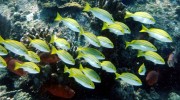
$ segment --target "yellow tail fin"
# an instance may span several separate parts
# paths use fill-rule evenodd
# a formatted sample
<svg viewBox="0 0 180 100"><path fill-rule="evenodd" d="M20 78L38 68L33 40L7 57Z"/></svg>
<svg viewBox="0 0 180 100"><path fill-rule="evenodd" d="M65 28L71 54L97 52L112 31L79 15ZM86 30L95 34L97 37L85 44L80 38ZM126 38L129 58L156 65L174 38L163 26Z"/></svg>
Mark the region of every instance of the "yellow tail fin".
<svg viewBox="0 0 180 100"><path fill-rule="evenodd" d="M53 45L52 48L51 54L56 54L57 52L57 50Z"/></svg>
<svg viewBox="0 0 180 100"><path fill-rule="evenodd" d="M143 56L144 52L139 50L137 56L138 57L139 57Z"/></svg>
<svg viewBox="0 0 180 100"><path fill-rule="evenodd" d="M84 29L82 27L78 28L80 29L79 36L83 34L84 33Z"/></svg>
<svg viewBox="0 0 180 100"><path fill-rule="evenodd" d="M116 73L115 72L115 77L116 75L115 79L118 79L120 76L120 74Z"/></svg>
<svg viewBox="0 0 180 100"><path fill-rule="evenodd" d="M79 52L78 53L78 57L77 55L76 59L79 59L83 57L83 54Z"/></svg>
<svg viewBox="0 0 180 100"><path fill-rule="evenodd" d="M62 20L62 16L57 12L57 15L55 19L53 20L56 21L61 21Z"/></svg>
<svg viewBox="0 0 180 100"><path fill-rule="evenodd" d="M64 69L64 73L69 73L69 70L67 66L65 65Z"/></svg>
<svg viewBox="0 0 180 100"><path fill-rule="evenodd" d="M142 30L139 31L142 32L147 32L148 28L146 28L143 24L142 26Z"/></svg>
<svg viewBox="0 0 180 100"><path fill-rule="evenodd" d="M103 25L102 30L103 30L107 29L108 25L108 24L104 22Z"/></svg>
<svg viewBox="0 0 180 100"><path fill-rule="evenodd" d="M17 62L15 62L15 66L14 70L16 70L20 68L22 64L21 64Z"/></svg>
<svg viewBox="0 0 180 100"><path fill-rule="evenodd" d="M86 4L83 10L83 11L87 11L87 12L91 9L90 4L86 2Z"/></svg>
<svg viewBox="0 0 180 100"><path fill-rule="evenodd" d="M84 69L81 63L80 64L79 69L82 71Z"/></svg>
<svg viewBox="0 0 180 100"><path fill-rule="evenodd" d="M57 38L57 36L55 35L53 35L52 34L51 39L49 43L54 43L54 42Z"/></svg>
<svg viewBox="0 0 180 100"><path fill-rule="evenodd" d="M126 45L125 49L129 46L131 42L126 42L125 41Z"/></svg>
<svg viewBox="0 0 180 100"><path fill-rule="evenodd" d="M127 11L126 10L126 14L124 18L125 19L131 17L133 14Z"/></svg>
<svg viewBox="0 0 180 100"><path fill-rule="evenodd" d="M4 40L0 35L0 43L4 41Z"/></svg>

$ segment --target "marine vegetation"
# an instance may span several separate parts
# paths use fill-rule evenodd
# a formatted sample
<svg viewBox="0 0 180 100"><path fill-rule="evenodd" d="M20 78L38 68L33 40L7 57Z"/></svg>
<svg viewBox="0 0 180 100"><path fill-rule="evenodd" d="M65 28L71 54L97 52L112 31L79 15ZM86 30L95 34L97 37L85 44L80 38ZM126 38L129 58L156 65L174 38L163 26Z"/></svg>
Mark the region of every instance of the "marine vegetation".
<svg viewBox="0 0 180 100"><path fill-rule="evenodd" d="M103 82L99 74L96 70L103 70L108 73L112 75L117 76L113 79L120 79L125 82L131 85L136 86L141 86L143 83L136 73L130 72L121 72L117 70L117 66L112 63L112 61L108 61L104 54L100 51L105 48L109 50L114 49L116 45L113 42L109 37L107 37L100 33L100 35L96 35L92 32L90 32L81 26L75 19L67 17L62 17L60 12L56 12L56 16L54 19L54 23L61 23L71 30L76 34L78 39L76 39L79 43L81 38L89 44L87 45L77 45L73 42L76 40L70 41L64 37L54 32L50 33L47 37L42 38L29 35L24 36L25 40L27 39L26 43L20 42L16 40L10 39L4 39L0 35L0 68L12 68L10 69L17 74L19 69L24 69L20 71L22 71L26 74L43 74L43 68L46 64L55 63L59 63L60 70L63 70L65 75L72 79L79 84L85 88L90 89L96 89L96 84ZM113 35L121 38L122 35L132 35L130 28L124 23L119 21L115 21L112 15L107 11L101 8L97 7L91 7L87 1L82 12L90 13L96 18L100 20L103 24L101 32L105 31L109 31L108 34ZM172 42L171 36L165 31L161 29L157 28L146 28L144 24L155 24L155 20L149 13L145 12L139 12L131 13L127 11L126 12L124 19L131 18L135 21L141 22L142 26L141 35L146 33L150 36L162 42ZM160 64L164 65L165 63L164 59L156 52L157 48L150 42L147 40L135 39L130 42L125 41L125 45L124 50L131 46L133 50L138 50L137 57L145 57L145 59L154 63L155 64ZM45 91L50 91L53 95L57 96L59 95L65 98L71 98L74 96L75 92L68 87L66 91L65 86L59 85L54 86L46 85ZM156 72L150 72L146 78L150 86L156 83L158 78L158 73ZM5 60L7 54L9 56L15 55L22 60L13 60L13 65L8 64L11 62ZM142 77L146 72L146 68L144 62L137 71ZM151 74L155 74L157 78L150 82ZM57 91L53 90L54 88L61 89L65 91L65 93L63 92L57 93ZM70 94L66 94L67 91L70 91Z"/></svg>

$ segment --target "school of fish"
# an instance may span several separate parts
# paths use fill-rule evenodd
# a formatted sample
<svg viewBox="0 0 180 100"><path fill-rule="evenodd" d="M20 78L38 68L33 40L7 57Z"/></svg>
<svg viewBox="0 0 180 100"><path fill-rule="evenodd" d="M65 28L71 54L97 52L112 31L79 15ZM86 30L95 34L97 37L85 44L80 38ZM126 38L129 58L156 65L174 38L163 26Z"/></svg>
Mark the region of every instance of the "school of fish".
<svg viewBox="0 0 180 100"><path fill-rule="evenodd" d="M73 78L76 82L85 87L91 89L95 89L95 83L101 83L101 79L97 72L93 68L100 68L106 72L115 74L116 79L120 79L132 85L137 86L141 86L142 84L141 80L133 73L125 72L119 74L116 69L115 65L110 61L105 60L106 58L102 52L94 48L102 47L110 49L114 49L114 44L108 37L102 36L97 36L91 32L85 31L81 25L74 19L66 17L62 17L58 11L57 15L54 21L61 22L72 31L79 33L79 36L83 36L85 39L92 47L77 47L76 52L78 54L77 57L72 56L72 54L68 52L71 47L70 42L63 38L57 37L56 34L53 34L50 41L46 41L42 39L32 39L28 36L29 43L29 47L32 47L34 51L28 49L23 43L16 40L10 39L4 39L0 35L0 68L5 68L10 65L5 61L3 56L7 56L9 52L11 52L16 55L22 56L25 60L24 62L21 62L14 60L13 65L14 71L21 69L25 72L29 74L37 74L41 72L41 63L54 63L61 62L65 65L64 69L64 73L69 73L69 77ZM121 22L115 21L112 16L109 12L103 9L96 7L91 7L89 3L86 3L85 7L84 7L83 11L88 13L90 12L95 17L103 21L102 31L107 30L112 33L118 36L121 35L128 35L132 34L130 28L125 24ZM155 64L165 64L164 60L157 52L156 54L157 48L153 44L146 40L133 40L129 42L126 41L125 48L126 49L129 47L138 51L137 57L145 57L145 59L154 63ZM141 34L147 33L151 37L162 42L172 42L171 36L165 31L161 29L157 28L147 28L142 24L142 30L139 31L143 33ZM145 12L139 12L131 13L127 11L124 19L131 18L135 21L139 22L143 24L155 24L155 20L149 13ZM92 68L84 67L79 61L78 64L80 66L72 67L66 67L69 65L73 66L76 65L76 60L81 61L83 60L89 64ZM146 75L146 68L144 62L138 69L139 75ZM38 55L37 51L42 53Z"/></svg>

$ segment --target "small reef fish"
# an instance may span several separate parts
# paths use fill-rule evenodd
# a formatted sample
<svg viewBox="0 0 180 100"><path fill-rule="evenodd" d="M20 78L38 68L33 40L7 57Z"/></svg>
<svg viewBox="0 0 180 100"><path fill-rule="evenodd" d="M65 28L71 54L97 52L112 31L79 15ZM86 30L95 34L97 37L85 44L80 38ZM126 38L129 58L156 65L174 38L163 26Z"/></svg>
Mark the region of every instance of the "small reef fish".
<svg viewBox="0 0 180 100"><path fill-rule="evenodd" d="M87 47L78 47L76 51L84 54L89 54L93 55L100 60L106 59L105 58L105 56L98 50L93 48Z"/></svg>
<svg viewBox="0 0 180 100"><path fill-rule="evenodd" d="M137 86L141 86L142 85L142 81L135 75L131 73L125 72L127 73L123 73L121 74L115 73L116 77L116 79L120 79L119 78L131 85Z"/></svg>
<svg viewBox="0 0 180 100"><path fill-rule="evenodd" d="M137 57L139 57L144 56L146 60L152 61L153 63L158 64L165 64L165 62L163 58L158 54L156 52L150 51L142 52L144 51L138 51L138 53Z"/></svg>
<svg viewBox="0 0 180 100"><path fill-rule="evenodd" d="M49 84L51 85L47 84L49 85L42 85L42 87L41 87L44 94L44 92L48 92L53 95L59 97L67 99L72 99L70 98L74 97L75 93L75 91L69 87L64 85L58 84Z"/></svg>
<svg viewBox="0 0 180 100"><path fill-rule="evenodd" d="M101 64L102 70L106 70L104 71L111 73L116 73L116 67L113 65L115 64L113 64L109 61L103 61Z"/></svg>
<svg viewBox="0 0 180 100"><path fill-rule="evenodd" d="M146 77L146 81L149 86L151 86L157 83L159 75L160 74L156 71L152 71L148 72L148 73Z"/></svg>
<svg viewBox="0 0 180 100"><path fill-rule="evenodd" d="M83 68L82 64L80 64L80 68L79 68L85 75L86 76L92 81L97 83L101 83L101 79L99 75L93 70L89 68Z"/></svg>
<svg viewBox="0 0 180 100"><path fill-rule="evenodd" d="M89 43L96 47L100 47L100 45L101 47L100 42L96 36L97 35L92 34L94 33L87 32L85 32L82 34Z"/></svg>
<svg viewBox="0 0 180 100"><path fill-rule="evenodd" d="M142 25L142 30L139 31L142 32L147 32L148 33L150 37L152 37L162 42L172 42L172 39L170 35L165 31L161 29L155 28L151 28L149 29Z"/></svg>
<svg viewBox="0 0 180 100"><path fill-rule="evenodd" d="M7 66L7 64L5 60L0 56L0 68L6 68Z"/></svg>
<svg viewBox="0 0 180 100"><path fill-rule="evenodd" d="M73 77L77 83L78 83L85 87L90 89L94 89L95 87L94 83L86 76L83 74L81 70L76 68L70 68L69 70L67 66L65 66L64 69L64 73L69 73L69 77Z"/></svg>
<svg viewBox="0 0 180 100"><path fill-rule="evenodd" d="M29 62L39 63L40 62L40 58L36 53L32 51L28 51L28 55L26 55L24 56L26 60L31 61Z"/></svg>
<svg viewBox="0 0 180 100"><path fill-rule="evenodd" d="M75 60L73 58L71 54L64 50L58 50L53 46L52 45L52 50L51 54L57 54L58 56L64 63L72 65L75 65Z"/></svg>
<svg viewBox="0 0 180 100"><path fill-rule="evenodd" d="M51 38L50 43L55 43L56 46L60 48L65 50L69 50L70 49L70 45L68 41L62 38L59 38L55 35L54 34Z"/></svg>
<svg viewBox="0 0 180 100"><path fill-rule="evenodd" d="M71 18L63 18L57 11L57 15L55 19L53 20L58 21L62 21L64 25L65 25L72 30L76 32L79 32L80 34L84 32L82 27L81 27L77 21Z"/></svg>
<svg viewBox="0 0 180 100"><path fill-rule="evenodd" d="M40 72L40 69L35 63L31 62L25 62L21 64L22 63L16 62L15 61L15 66L14 70L20 69L21 68L25 71L31 74L36 74Z"/></svg>
<svg viewBox="0 0 180 100"><path fill-rule="evenodd" d="M133 40L130 42L126 42L126 47L125 48L129 47L130 45L132 48L133 49L137 49L143 51L157 51L157 48L151 43L145 40Z"/></svg>
<svg viewBox="0 0 180 100"><path fill-rule="evenodd" d="M24 44L15 40L9 40L11 39L4 40L0 35L0 43L4 45L6 49L7 49L12 52L18 55L23 56L29 53L28 52L27 48L23 45Z"/></svg>
<svg viewBox="0 0 180 100"><path fill-rule="evenodd" d="M103 25L102 30L109 29L109 31L117 35L124 35L125 34L124 31L123 27L119 24L113 23L114 24L109 24L104 22Z"/></svg>
<svg viewBox="0 0 180 100"><path fill-rule="evenodd" d="M65 65L64 69L64 73L69 73L69 77L76 75L84 75L80 69L76 68L69 68Z"/></svg>
<svg viewBox="0 0 180 100"><path fill-rule="evenodd" d="M173 52L169 54L168 58L167 63L169 67L175 67L175 65L173 64L178 63L176 51L173 51Z"/></svg>
<svg viewBox="0 0 180 100"><path fill-rule="evenodd" d="M86 4L83 10L84 11L88 12L92 12L93 15L99 19L105 22L113 24L111 23L114 23L114 20L111 14L105 10L101 9L97 7L95 7L91 8L89 4L89 3L86 2Z"/></svg>
<svg viewBox="0 0 180 100"><path fill-rule="evenodd" d="M75 76L70 76L74 78L76 82L77 82L83 86L90 89L95 89L95 85L94 84L87 76L83 75L73 75Z"/></svg>
<svg viewBox="0 0 180 100"><path fill-rule="evenodd" d="M8 52L4 47L0 45L0 56L4 56L8 54Z"/></svg>
<svg viewBox="0 0 180 100"><path fill-rule="evenodd" d="M50 48L47 43L43 40L39 39L33 39L33 40L29 38L30 42L30 45L38 50L42 52L50 52Z"/></svg>
<svg viewBox="0 0 180 100"><path fill-rule="evenodd" d="M9 57L6 57L5 60L7 64L7 69L13 73L19 76L24 76L28 74L28 73L24 71L21 69L14 70L15 66L15 62L21 63L22 65L23 62L19 60Z"/></svg>
<svg viewBox="0 0 180 100"><path fill-rule="evenodd" d="M85 54L79 53L77 57L77 59L81 58L85 58L83 59L90 64L92 66L96 68L101 68L101 66L99 60L93 55L89 54Z"/></svg>
<svg viewBox="0 0 180 100"><path fill-rule="evenodd" d="M59 61L60 61L59 57L55 54L45 53L40 53L39 56L41 60L40 62L42 63L49 64L54 64L58 62Z"/></svg>
<svg viewBox="0 0 180 100"><path fill-rule="evenodd" d="M145 67L144 63L139 67L138 71L139 75L145 75L146 71L146 67Z"/></svg>
<svg viewBox="0 0 180 100"><path fill-rule="evenodd" d="M124 28L124 33L129 34L131 34L131 31L129 27L125 24L124 23L115 21L115 24L120 24L118 25L122 26L123 30Z"/></svg>
<svg viewBox="0 0 180 100"><path fill-rule="evenodd" d="M135 12L134 14L127 11L126 12L125 19L131 17L133 18L133 20L146 24L155 24L155 20L149 13L145 12Z"/></svg>
<svg viewBox="0 0 180 100"><path fill-rule="evenodd" d="M102 36L97 36L98 40L99 40L102 47L109 48L114 48L114 45L111 40L106 37Z"/></svg>

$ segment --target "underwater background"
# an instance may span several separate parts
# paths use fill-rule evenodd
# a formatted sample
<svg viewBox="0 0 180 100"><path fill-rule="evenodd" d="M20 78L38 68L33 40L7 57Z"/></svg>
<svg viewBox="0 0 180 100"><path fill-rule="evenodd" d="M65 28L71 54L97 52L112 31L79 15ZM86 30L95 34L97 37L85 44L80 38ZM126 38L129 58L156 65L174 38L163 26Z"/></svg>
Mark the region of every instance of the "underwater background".
<svg viewBox="0 0 180 100"><path fill-rule="evenodd" d="M0 36L3 38L0 38L0 100L64 100L68 99L77 100L180 100L180 61L179 63L180 53L180 0L0 0ZM125 26L119 24L118 22L123 22ZM30 55L29 51L34 51ZM144 51L144 48L150 48ZM136 12L143 12L139 14Z"/></svg>

